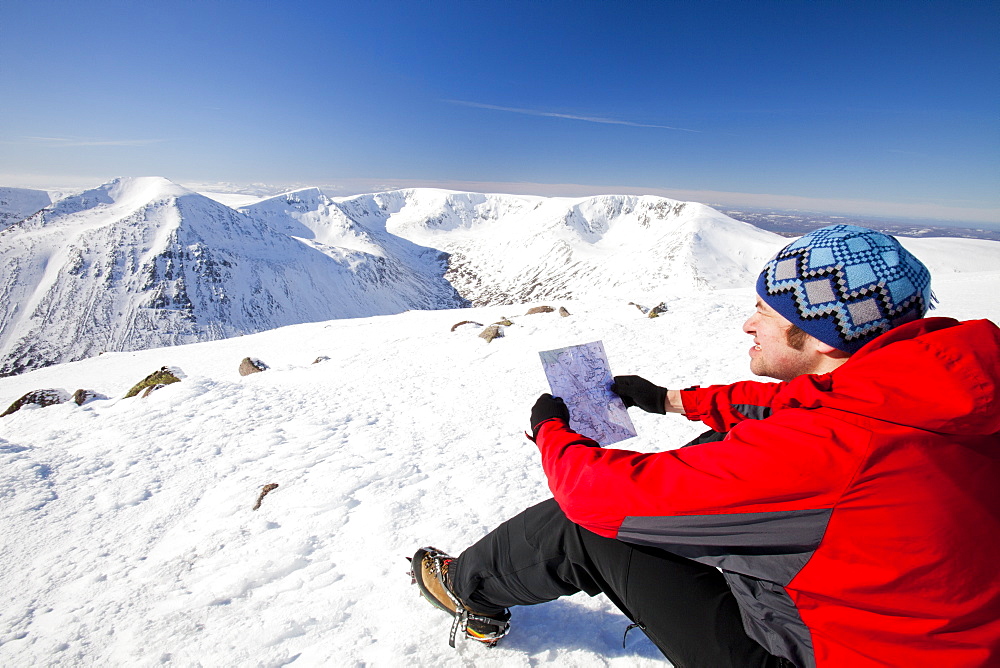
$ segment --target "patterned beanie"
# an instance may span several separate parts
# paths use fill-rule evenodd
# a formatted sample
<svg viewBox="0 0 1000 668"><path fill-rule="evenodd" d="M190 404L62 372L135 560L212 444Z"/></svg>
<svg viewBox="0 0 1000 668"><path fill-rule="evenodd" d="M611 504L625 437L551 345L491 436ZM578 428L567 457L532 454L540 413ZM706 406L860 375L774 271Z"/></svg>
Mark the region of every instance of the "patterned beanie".
<svg viewBox="0 0 1000 668"><path fill-rule="evenodd" d="M893 237L861 227L839 224L816 230L789 244L766 264L757 281L756 292L764 301L788 320L819 340L840 350L853 354L869 341L898 325L923 317L932 302L929 270Z"/></svg>

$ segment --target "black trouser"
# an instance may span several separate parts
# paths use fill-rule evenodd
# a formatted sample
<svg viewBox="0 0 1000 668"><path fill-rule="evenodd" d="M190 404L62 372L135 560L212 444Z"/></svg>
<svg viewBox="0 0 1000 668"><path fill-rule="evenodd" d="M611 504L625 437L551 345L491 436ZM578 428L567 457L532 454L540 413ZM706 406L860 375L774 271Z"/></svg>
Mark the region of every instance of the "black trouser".
<svg viewBox="0 0 1000 668"><path fill-rule="evenodd" d="M655 549L599 536L569 521L553 498L530 508L506 522L462 553L449 569L455 593L476 611L485 614L499 614L506 607L541 603L581 591L594 595L602 591L626 616L639 625L670 661L680 668L737 666L742 667L789 666L793 664L772 655L746 634L735 597L718 569Z"/></svg>

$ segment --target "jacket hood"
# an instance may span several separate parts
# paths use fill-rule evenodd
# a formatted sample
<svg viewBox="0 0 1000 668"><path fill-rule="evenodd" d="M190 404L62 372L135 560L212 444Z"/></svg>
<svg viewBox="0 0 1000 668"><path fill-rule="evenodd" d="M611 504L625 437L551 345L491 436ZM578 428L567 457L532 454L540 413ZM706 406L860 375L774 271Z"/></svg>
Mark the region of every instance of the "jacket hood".
<svg viewBox="0 0 1000 668"><path fill-rule="evenodd" d="M829 374L801 376L787 383L779 394L778 403L783 407L813 408L822 406L925 430L955 435L986 435L1000 432L1000 328L988 320L960 322L950 318L925 318L898 327L868 343L839 368Z"/></svg>

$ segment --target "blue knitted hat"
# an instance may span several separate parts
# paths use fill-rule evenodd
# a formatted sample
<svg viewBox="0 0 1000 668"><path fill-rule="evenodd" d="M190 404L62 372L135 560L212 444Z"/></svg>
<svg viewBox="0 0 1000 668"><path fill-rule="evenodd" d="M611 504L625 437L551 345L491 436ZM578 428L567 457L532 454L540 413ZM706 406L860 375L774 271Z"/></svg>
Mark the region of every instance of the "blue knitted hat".
<svg viewBox="0 0 1000 668"><path fill-rule="evenodd" d="M903 323L923 317L932 304L929 270L893 237L861 227L839 224L818 229L789 244L766 264L757 281L756 292L765 302L795 325L821 341L838 349L852 354L877 336Z"/></svg>

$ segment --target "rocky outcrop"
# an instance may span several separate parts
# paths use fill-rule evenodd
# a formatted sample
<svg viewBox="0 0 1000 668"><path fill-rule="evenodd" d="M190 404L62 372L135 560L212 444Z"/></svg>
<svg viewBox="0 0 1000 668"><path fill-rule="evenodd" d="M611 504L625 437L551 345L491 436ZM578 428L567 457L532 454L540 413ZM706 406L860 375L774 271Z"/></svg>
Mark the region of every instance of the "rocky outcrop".
<svg viewBox="0 0 1000 668"><path fill-rule="evenodd" d="M485 328L479 335L479 337L484 339L488 343L489 343L496 338L502 338L504 335L502 326L498 324L494 324Z"/></svg>
<svg viewBox="0 0 1000 668"><path fill-rule="evenodd" d="M546 305L541 306L533 307L529 309L526 313L526 315L536 314L541 313L547 313L552 312L555 310L553 307Z"/></svg>
<svg viewBox="0 0 1000 668"><path fill-rule="evenodd" d="M59 389L42 389L29 392L10 405L0 416L3 417L18 411L25 406L32 405L36 405L42 407L64 403L70 400L70 395L65 390Z"/></svg>
<svg viewBox="0 0 1000 668"><path fill-rule="evenodd" d="M255 511L259 509L261 505L263 498L270 492L277 488L280 485L276 483L271 483L263 486L255 504L251 509Z"/></svg>
<svg viewBox="0 0 1000 668"><path fill-rule="evenodd" d="M79 406L81 406L86 403L93 400L104 400L109 398L107 396L92 390L82 389L78 389L72 396L73 401Z"/></svg>
<svg viewBox="0 0 1000 668"><path fill-rule="evenodd" d="M269 369L268 365L262 361L256 358L247 357L242 360L239 369L240 376L245 376L264 371Z"/></svg>
<svg viewBox="0 0 1000 668"><path fill-rule="evenodd" d="M129 398L135 396L144 390L143 397L147 396L153 391L169 384L180 382L183 375L179 370L173 367L164 366L149 375L131 388L124 398Z"/></svg>
<svg viewBox="0 0 1000 668"><path fill-rule="evenodd" d="M665 302L661 302L656 306L651 309L642 305L633 302L629 302L629 305L633 305L643 314L650 318L658 317L659 315L668 311L668 307Z"/></svg>
<svg viewBox="0 0 1000 668"><path fill-rule="evenodd" d="M648 314L648 318L653 318L657 317L661 314L667 312L668 310L666 303L662 302L651 309Z"/></svg>

